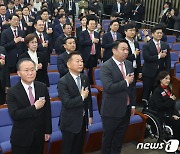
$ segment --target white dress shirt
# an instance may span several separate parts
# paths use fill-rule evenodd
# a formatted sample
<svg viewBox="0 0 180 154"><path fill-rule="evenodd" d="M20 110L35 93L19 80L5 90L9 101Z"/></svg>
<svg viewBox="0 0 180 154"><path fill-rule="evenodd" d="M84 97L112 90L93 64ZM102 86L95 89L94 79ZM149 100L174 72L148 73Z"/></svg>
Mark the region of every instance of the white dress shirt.
<svg viewBox="0 0 180 154"><path fill-rule="evenodd" d="M24 88L29 99L30 99L29 94L29 89L28 89L30 85L32 88L32 93L35 99L35 93L34 82L33 82L29 85L28 85L21 80L21 82Z"/></svg>

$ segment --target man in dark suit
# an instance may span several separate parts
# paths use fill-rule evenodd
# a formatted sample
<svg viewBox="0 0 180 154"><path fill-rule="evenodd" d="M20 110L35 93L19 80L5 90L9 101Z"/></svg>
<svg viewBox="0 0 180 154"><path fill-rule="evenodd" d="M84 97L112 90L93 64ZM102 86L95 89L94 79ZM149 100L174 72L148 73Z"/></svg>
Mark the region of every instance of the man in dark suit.
<svg viewBox="0 0 180 154"><path fill-rule="evenodd" d="M64 38L69 37L71 36L72 32L72 28L71 24L64 24L63 27L63 33L56 39L55 46L55 50L57 54L61 54L65 52L65 49L63 45L64 41Z"/></svg>
<svg viewBox="0 0 180 154"><path fill-rule="evenodd" d="M65 5L65 9L68 15L72 15L75 16L76 12L76 8L74 0L70 0L66 1Z"/></svg>
<svg viewBox="0 0 180 154"><path fill-rule="evenodd" d="M49 38L46 32L44 32L44 24L42 20L41 19L37 19L34 24L35 30L34 35L35 33L38 39L38 52L42 52L45 56L48 63L50 63L50 55L51 51L49 47Z"/></svg>
<svg viewBox="0 0 180 154"><path fill-rule="evenodd" d="M10 15L14 13L14 1L10 0L8 3L8 8L6 12L6 15L10 16Z"/></svg>
<svg viewBox="0 0 180 154"><path fill-rule="evenodd" d="M125 38L128 42L129 52L127 59L128 60L132 62L134 70L134 74L135 80L136 82L137 79L142 77L142 73L141 64L140 55L139 44L138 42L134 40L134 36L136 35L136 26L133 24L129 23L124 26L124 32L126 36Z"/></svg>
<svg viewBox="0 0 180 154"><path fill-rule="evenodd" d="M87 23L87 30L81 32L79 37L79 41L81 48L82 57L84 62L84 66L89 69L88 74L91 85L93 82L92 77L92 73L93 67L95 67L97 66L97 62L100 61L100 37L98 33L94 31L96 27L96 17L95 19L93 14L92 16L88 18Z"/></svg>
<svg viewBox="0 0 180 154"><path fill-rule="evenodd" d="M17 74L21 77L21 81L13 87L9 89L7 96L7 100L8 108L10 115L13 121L13 125L10 140L12 147L12 154L24 154L28 153L35 154L42 154L43 152L44 141L48 141L50 139L50 135L52 131L51 116L51 110L49 96L47 88L45 84L35 81L34 80L36 76L36 66L33 60L26 58L28 59L21 59L17 64Z"/></svg>
<svg viewBox="0 0 180 154"><path fill-rule="evenodd" d="M148 101L149 99L149 97L154 88L154 84L157 74L161 71L165 70L169 72L170 72L171 64L169 46L168 44L162 41L161 40L163 33L162 26L160 25L156 25L152 30L152 35L153 39L151 39L148 43L143 46L143 54L144 62L142 70L143 80L143 90L144 88L143 95L143 100Z"/></svg>
<svg viewBox="0 0 180 154"><path fill-rule="evenodd" d="M104 134L103 132L102 154L120 154L122 146L125 133L128 127L130 116L134 115L135 109L135 85L133 82L134 79L132 63L126 59L128 55L128 44L126 40L121 40L119 41L114 41L112 49L113 54L112 58L105 62L102 66L100 71L100 75L103 86L103 92L101 110L103 128Z"/></svg>
<svg viewBox="0 0 180 154"><path fill-rule="evenodd" d="M54 41L56 41L57 38L62 34L63 34L63 26L66 22L66 18L65 14L60 14L59 17L59 24L57 24L54 28L54 34L53 32L54 37Z"/></svg>
<svg viewBox="0 0 180 154"><path fill-rule="evenodd" d="M69 72L66 62L67 62L68 53L69 54L75 51L76 47L76 45L75 38L73 37L67 37L63 39L64 43L64 47L66 51L58 56L57 60L57 64L58 70L60 74L61 78L62 77Z"/></svg>
<svg viewBox="0 0 180 154"><path fill-rule="evenodd" d="M25 36L23 31L19 29L18 30L19 22L19 16L17 15L11 15L9 19L10 19L10 27L2 32L1 38L1 42L2 46L4 46L6 50L7 54L7 58L9 70L10 73L15 73L16 71L16 65L18 57L18 56L24 52L25 45L24 44L24 38Z"/></svg>
<svg viewBox="0 0 180 154"><path fill-rule="evenodd" d="M123 0L117 0L117 2L113 4L112 12L114 12L119 13L117 14L121 17L123 15L124 11L124 4Z"/></svg>
<svg viewBox="0 0 180 154"><path fill-rule="evenodd" d="M120 39L121 38L121 34L117 32L119 28L119 24L118 20L112 20L110 23L110 32L108 32L103 35L103 40L101 41L103 41L102 45L105 50L104 51L103 58L103 62L104 62L111 58L112 56L112 46L113 42Z"/></svg>
<svg viewBox="0 0 180 154"><path fill-rule="evenodd" d="M6 6L4 4L0 4L0 34L1 34L3 30L8 28L9 26L9 21L8 23L9 15L6 14Z"/></svg>
<svg viewBox="0 0 180 154"><path fill-rule="evenodd" d="M58 90L62 103L62 107L60 121L60 128L62 132L62 137L63 141L62 146L62 154L82 154L83 144L84 144L84 140L86 129L88 129L88 122L91 126L92 122L93 113L92 110L92 104L90 90L90 85L86 76L82 74L79 74L82 72L83 68L83 60L80 54L76 52L74 52L69 54L67 60L67 64L69 71L66 75L61 78L58 83Z"/></svg>
<svg viewBox="0 0 180 154"><path fill-rule="evenodd" d="M126 21L130 18L131 18L132 15L133 5L130 1L129 3L129 0L125 0L124 10L123 15L124 20Z"/></svg>
<svg viewBox="0 0 180 154"><path fill-rule="evenodd" d="M136 5L133 11L133 16L132 14L131 20L137 21L141 22L143 20L145 12L145 7L141 4L141 0L136 0ZM137 24L137 28L140 28L141 26L141 24Z"/></svg>
<svg viewBox="0 0 180 154"><path fill-rule="evenodd" d="M7 90L10 86L10 80L8 68L7 61L6 52L4 48L5 47L0 46L0 104L4 104L5 102L5 94Z"/></svg>

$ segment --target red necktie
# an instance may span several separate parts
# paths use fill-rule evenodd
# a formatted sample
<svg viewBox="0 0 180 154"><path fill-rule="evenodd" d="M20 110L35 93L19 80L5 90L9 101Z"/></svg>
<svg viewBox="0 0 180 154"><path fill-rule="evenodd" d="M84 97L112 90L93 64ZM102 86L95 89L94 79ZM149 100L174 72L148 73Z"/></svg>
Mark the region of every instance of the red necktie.
<svg viewBox="0 0 180 154"><path fill-rule="evenodd" d="M91 50L91 55L95 55L95 44L93 42ZM92 41L93 35L93 34L94 33L90 32L90 37Z"/></svg>
<svg viewBox="0 0 180 154"><path fill-rule="evenodd" d="M43 43L42 36L41 32L39 35L40 44L41 43Z"/></svg>
<svg viewBox="0 0 180 154"><path fill-rule="evenodd" d="M17 37L18 37L15 29L14 31L14 36Z"/></svg>
<svg viewBox="0 0 180 154"><path fill-rule="evenodd" d="M31 105L35 105L34 104L35 99L32 93L32 87L30 86L28 87L29 93L29 100Z"/></svg>
<svg viewBox="0 0 180 154"><path fill-rule="evenodd" d="M160 43L158 43L157 42L156 47L159 54L161 49L160 47Z"/></svg>

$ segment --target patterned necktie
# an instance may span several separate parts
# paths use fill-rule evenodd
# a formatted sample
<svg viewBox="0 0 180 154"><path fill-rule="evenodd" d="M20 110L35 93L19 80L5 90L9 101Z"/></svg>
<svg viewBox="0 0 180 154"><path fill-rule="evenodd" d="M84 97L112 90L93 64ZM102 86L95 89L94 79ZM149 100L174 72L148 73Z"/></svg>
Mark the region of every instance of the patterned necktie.
<svg viewBox="0 0 180 154"><path fill-rule="evenodd" d="M28 87L29 93L29 100L31 105L35 105L34 104L35 99L32 93L32 87L30 86Z"/></svg>
<svg viewBox="0 0 180 154"><path fill-rule="evenodd" d="M116 33L113 33L113 41L116 41Z"/></svg>
<svg viewBox="0 0 180 154"><path fill-rule="evenodd" d="M157 42L156 47L159 54L161 49L160 47L160 43L158 43Z"/></svg>
<svg viewBox="0 0 180 154"><path fill-rule="evenodd" d="M96 44L92 43L91 54L91 55L95 55L95 45ZM92 41L93 36L93 32L90 32L90 37Z"/></svg>
<svg viewBox="0 0 180 154"><path fill-rule="evenodd" d="M118 64L120 65L120 69L122 74L125 79L126 75L125 77L125 71L123 65L125 64L123 63Z"/></svg>
<svg viewBox="0 0 180 154"><path fill-rule="evenodd" d="M81 91L81 79L79 75L76 79L77 81L77 86L79 90L80 93Z"/></svg>

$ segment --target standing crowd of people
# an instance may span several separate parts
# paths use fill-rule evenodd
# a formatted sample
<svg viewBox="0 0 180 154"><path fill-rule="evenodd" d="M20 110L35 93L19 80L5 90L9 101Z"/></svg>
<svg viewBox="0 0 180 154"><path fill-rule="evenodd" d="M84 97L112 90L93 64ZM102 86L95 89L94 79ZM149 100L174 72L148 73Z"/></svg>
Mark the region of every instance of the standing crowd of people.
<svg viewBox="0 0 180 154"><path fill-rule="evenodd" d="M140 40L137 28L141 28L141 24L133 22L128 22L128 19L139 22L143 20L145 9L140 0L136 0L135 6L127 0L118 0L113 5L111 19L107 32L103 28L99 20L103 13L103 5L99 0L91 1L80 0L78 3L79 9L78 17L80 18L81 25L75 29L74 17L75 15L75 2L71 0L64 2L61 0L57 0L52 4L45 1L40 3L41 9L35 8L39 5L32 0L28 1L22 0L9 0L6 5L1 0L0 9L0 35L1 39L0 46L0 104L7 103L9 112L13 122L13 126L10 139L13 154L39 154L43 153L43 149L44 141L48 141L52 132L51 111L49 93L49 81L47 68L50 64L50 58L51 54L58 54L57 62L57 66L60 76L57 90L62 103L62 107L59 126L62 133L63 144L62 145L62 154L81 154L83 149L84 138L89 125L93 124L93 113L91 95L91 86L93 83L93 68L100 65L100 76L103 87L101 110L103 128L102 149L102 154L113 154L121 152L124 136L128 126L131 116L134 115L136 106L136 84L137 80L142 80L144 89L142 99L143 103L151 102L157 110L161 110L161 106L167 110L171 106L170 116L175 119L171 122L175 131L175 138L179 139L179 134L176 127L179 127L179 115L175 108L175 97L169 88L169 75L171 67L170 50L169 46L164 38L171 31L165 32L163 22L168 28L172 28L172 19L177 25L178 16L168 2L165 3L164 8L160 15L161 23L152 27L151 36L145 29L143 32L147 41L141 52L138 41ZM17 73L21 79L19 83L10 88L10 73ZM88 76L83 74L83 68L88 68ZM157 76L159 85L154 90ZM155 99L159 99L164 102L159 105ZM144 59L144 65L141 64L141 53ZM164 90L166 93L166 101L162 93ZM123 18L123 22L118 18ZM166 84L164 80L168 80Z"/></svg>

